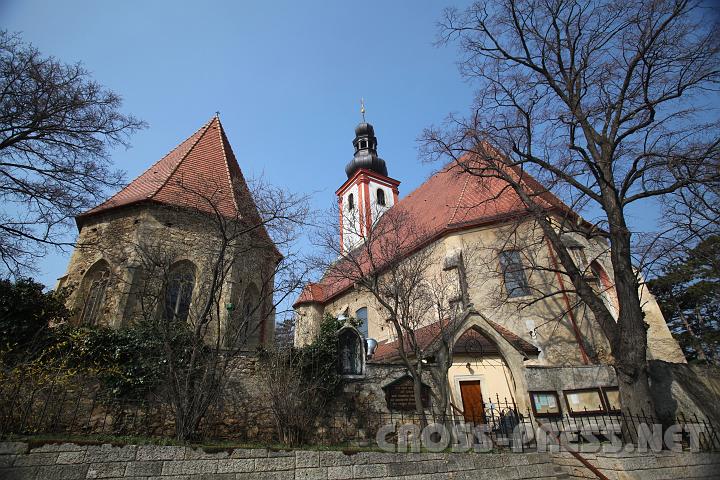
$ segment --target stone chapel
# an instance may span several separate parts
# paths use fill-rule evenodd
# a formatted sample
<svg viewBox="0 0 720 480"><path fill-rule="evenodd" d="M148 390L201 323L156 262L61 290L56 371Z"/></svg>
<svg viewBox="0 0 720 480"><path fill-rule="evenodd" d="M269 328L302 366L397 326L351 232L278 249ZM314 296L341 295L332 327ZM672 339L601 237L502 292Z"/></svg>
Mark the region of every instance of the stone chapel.
<svg viewBox="0 0 720 480"><path fill-rule="evenodd" d="M216 116L108 200L76 217L78 240L65 275L58 280L58 287L69 290L68 304L74 312L74 323L118 327L148 316L192 321L194 309L203 306L211 294L219 307L223 334L230 341L243 336L244 348L250 349L273 340L275 320L272 297L274 268L281 257L267 232L218 116ZM224 272L220 275L216 273L220 261ZM227 246L220 258L221 245Z"/></svg>

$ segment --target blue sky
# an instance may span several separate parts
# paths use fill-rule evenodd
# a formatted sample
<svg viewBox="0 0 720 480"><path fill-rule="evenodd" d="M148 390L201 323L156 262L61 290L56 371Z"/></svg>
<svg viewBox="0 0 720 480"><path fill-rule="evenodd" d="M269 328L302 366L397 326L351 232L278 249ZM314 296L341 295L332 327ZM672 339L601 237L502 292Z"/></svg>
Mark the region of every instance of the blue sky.
<svg viewBox="0 0 720 480"><path fill-rule="evenodd" d="M352 156L353 127L359 122L359 98L365 97L368 121L374 124L379 141L379 153L387 162L390 176L401 181L401 197L413 190L432 173L434 167L419 163L416 140L423 128L441 121L450 112L464 112L472 99L472 86L464 82L456 69L454 48L433 46L442 7L451 4L461 7L467 0L448 2L421 0L410 1L316 2L278 1L267 2L195 1L79 1L0 0L0 28L19 32L43 52L69 62L81 61L98 81L124 96L124 111L146 120L151 127L133 136L131 150L118 149L113 155L114 163L132 179L203 124L218 110L239 162L246 176L264 175L267 180L298 192L312 193L314 208L330 208L336 188L345 181L344 166ZM38 278L50 287L65 270L70 252L57 252L40 262ZM645 207L629 219L637 226L651 227L657 212Z"/></svg>
<svg viewBox="0 0 720 480"><path fill-rule="evenodd" d="M243 172L250 176L264 174L270 182L311 194L316 208L328 208L334 200L334 191L345 181L344 166L352 158L353 129L360 119L358 102L365 97L368 121L375 125L381 156L388 162L389 174L401 181L401 195L417 187L433 170L418 161L416 139L424 127L441 120L449 111L463 111L471 101L472 89L461 80L454 63L456 54L452 49L433 47L437 22L444 4L436 1L392 2L232 2L66 1L0 0L2 28L19 32L43 52L69 62L82 61L98 81L124 96L124 110L146 120L151 127L133 136L131 150L115 150L112 160L132 179L208 120L218 110ZM64 273L70 253L49 255L39 266L39 279L50 286Z"/></svg>

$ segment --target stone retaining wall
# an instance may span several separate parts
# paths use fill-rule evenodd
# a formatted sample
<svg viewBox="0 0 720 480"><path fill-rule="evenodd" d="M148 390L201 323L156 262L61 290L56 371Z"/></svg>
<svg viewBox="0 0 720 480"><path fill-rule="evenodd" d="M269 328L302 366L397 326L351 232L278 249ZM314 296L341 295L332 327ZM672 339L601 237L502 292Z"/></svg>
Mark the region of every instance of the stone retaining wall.
<svg viewBox="0 0 720 480"><path fill-rule="evenodd" d="M374 478L418 480L471 479L513 480L518 479L550 480L595 478L594 474L568 453L441 453L401 454L371 452L349 453L338 451L277 451L265 449L230 449L212 452L188 447L147 445L133 446L54 444L34 446L21 442L0 442L0 480L71 480L84 479L185 480L303 479L336 480ZM720 467L720 454L703 454L663 452L659 454L582 454L612 480L634 479L716 478Z"/></svg>
<svg viewBox="0 0 720 480"><path fill-rule="evenodd" d="M83 446L72 444L50 444L32 448L27 443L0 443L0 478L7 480L141 479L151 480L176 480L305 479L334 480L376 478L399 479L491 479L504 480L527 479L545 480L558 479L558 468L546 454L429 454L400 454L365 452L348 454L341 451L275 451L264 449L233 449L209 454L200 449L171 446L155 446L151 445L114 447L110 445Z"/></svg>
<svg viewBox="0 0 720 480"><path fill-rule="evenodd" d="M656 453L651 452L641 453L582 453L580 454L610 480L624 480L645 479L660 480L720 478L720 454L714 453L697 453L664 451ZM567 472L569 479L593 479L598 478L578 460L568 452L552 454L553 461Z"/></svg>

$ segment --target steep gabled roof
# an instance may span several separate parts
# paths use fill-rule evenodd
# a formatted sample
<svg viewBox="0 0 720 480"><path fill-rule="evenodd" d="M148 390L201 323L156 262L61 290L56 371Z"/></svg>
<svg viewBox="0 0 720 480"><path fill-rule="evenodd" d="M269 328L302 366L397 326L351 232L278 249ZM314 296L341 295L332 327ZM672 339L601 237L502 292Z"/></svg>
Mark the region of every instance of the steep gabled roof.
<svg viewBox="0 0 720 480"><path fill-rule="evenodd" d="M454 345L454 354L482 355L498 354L499 350L496 344L479 331L473 328L469 328L458 338ZM487 320L488 324L494 329L517 350L527 356L537 356L540 352L535 346L524 340L506 328L492 321ZM416 329L414 333L420 349L427 353L431 353L433 343L437 341L443 333L440 322L435 323ZM378 345L372 359L374 362L385 363L400 360L399 344L396 340L391 342L382 343Z"/></svg>
<svg viewBox="0 0 720 480"><path fill-rule="evenodd" d="M214 214L214 208L221 215L231 218L240 218L253 212L254 208L247 186L219 119L216 115L208 122L120 191L101 204L76 217L78 224L87 217L114 209L143 202L154 202L167 205L199 210L206 213Z"/></svg>

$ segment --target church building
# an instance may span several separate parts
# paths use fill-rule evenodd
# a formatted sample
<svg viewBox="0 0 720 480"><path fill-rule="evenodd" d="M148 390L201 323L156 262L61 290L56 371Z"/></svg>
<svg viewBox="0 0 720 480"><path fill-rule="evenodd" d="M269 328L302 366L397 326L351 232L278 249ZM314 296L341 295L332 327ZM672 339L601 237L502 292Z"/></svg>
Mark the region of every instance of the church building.
<svg viewBox="0 0 720 480"><path fill-rule="evenodd" d="M227 347L249 349L272 341L274 330L274 311L272 299L274 268L281 256L268 235L219 118L217 115L108 200L76 217L78 240L65 275L59 279L58 288L69 289L68 305L75 312L74 323L118 327L142 319L163 318L189 322L219 322L220 328L211 328L213 335L222 335Z"/></svg>
<svg viewBox="0 0 720 480"><path fill-rule="evenodd" d="M383 408L392 412L404 404L391 394L399 384L410 382L402 363L396 331L388 320L388 313L373 294L350 279L340 279L330 273L381 227L389 212L400 211L422 234L415 240L419 249L433 247L435 270L457 271L458 291L463 289L458 259L465 258L464 270L480 278L466 289L467 306L451 341L453 348L448 383L453 412L465 416L490 409L500 399L541 416L585 411L612 412L619 408L618 385L608 344L591 312L569 293L543 298L542 290L564 291L561 277L552 273L553 251L545 242L530 241L525 249L518 245L508 246L508 233L531 223L530 215L515 194L498 183L483 184L453 164L446 165L403 199L399 195L400 182L389 175L391 164L378 157L378 143L373 126L363 121L355 128L354 156L345 169L347 179L336 191L338 201L340 257L319 282L308 284L294 304L296 315L295 345L310 344L317 334L324 315L354 317L361 325L340 331L344 354L356 355L356 360L340 359L341 370L352 383L370 379L375 385L367 387L386 394ZM567 234L566 242L611 312L617 312L617 301L612 283L612 267L604 240L596 235ZM685 363L684 355L670 333L654 297L643 287L640 292L648 326L648 359ZM433 344L439 341L443 320L431 309L413 332L432 363ZM553 205L565 205L555 197L548 203L548 215L557 215ZM482 245L482 255L469 255L474 245ZM528 258L549 268L529 268ZM384 229L379 235L397 234L393 229ZM388 374L388 366L396 366L396 374ZM354 330L360 340L350 341Z"/></svg>

